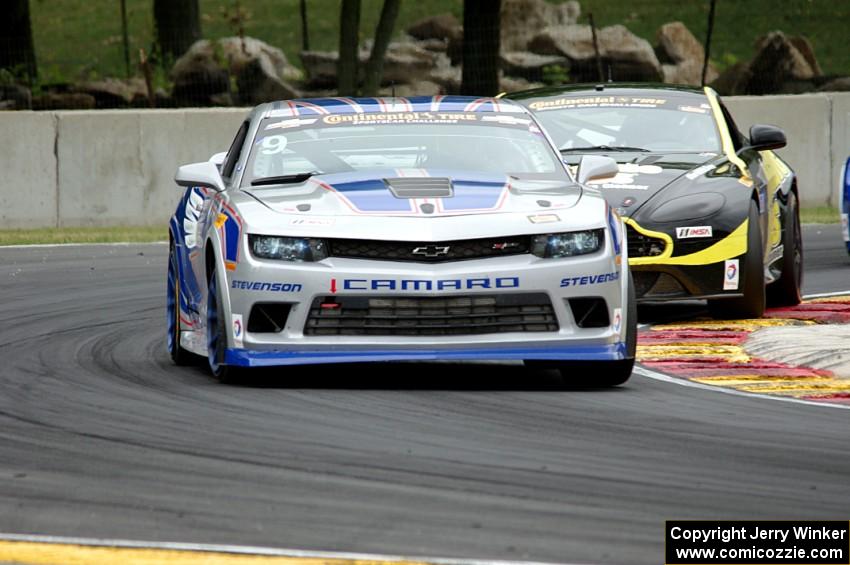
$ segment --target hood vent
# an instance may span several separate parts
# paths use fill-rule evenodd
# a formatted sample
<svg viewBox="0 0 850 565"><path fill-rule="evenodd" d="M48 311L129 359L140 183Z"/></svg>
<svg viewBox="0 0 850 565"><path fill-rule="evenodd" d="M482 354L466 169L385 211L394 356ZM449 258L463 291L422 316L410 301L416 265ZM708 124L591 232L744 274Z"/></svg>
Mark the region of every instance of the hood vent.
<svg viewBox="0 0 850 565"><path fill-rule="evenodd" d="M450 179L442 177L405 177L401 178L388 178L384 179L384 183L396 198L404 199L425 198L449 198L453 196L453 187Z"/></svg>

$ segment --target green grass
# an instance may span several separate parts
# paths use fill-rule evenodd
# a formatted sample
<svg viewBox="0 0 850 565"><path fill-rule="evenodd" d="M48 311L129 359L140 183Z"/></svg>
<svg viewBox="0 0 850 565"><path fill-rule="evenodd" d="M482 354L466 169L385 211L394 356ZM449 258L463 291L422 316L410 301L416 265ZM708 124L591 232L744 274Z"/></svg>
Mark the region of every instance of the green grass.
<svg viewBox="0 0 850 565"><path fill-rule="evenodd" d="M828 207L814 207L812 208L801 208L801 222L805 224L808 223L823 223L828 224L841 222L838 208Z"/></svg>
<svg viewBox="0 0 850 565"><path fill-rule="evenodd" d="M115 0L37 0L30 2L41 83L70 81L86 78L124 75L119 2ZM850 73L850 52L846 48L846 22L850 20L850 2L822 0L756 0L738 1L720 0L717 7L712 56L721 65L751 58L755 37L779 28L788 34L803 34L809 37L825 73ZM621 23L653 44L658 26L672 20L682 20L702 42L705 38L708 0L633 0L581 0L582 14L593 12L596 23L601 26ZM242 0L243 7L250 15L245 25L246 33L283 49L289 59L298 65L301 42L297 0ZM311 49L335 50L338 39L339 0L308 0ZM151 0L127 0L132 60L137 61L139 47L150 51L153 40L152 4ZM397 28L399 32L418 18L449 11L461 18L463 0L408 0L403 2ZM228 9L233 10L234 0L201 0L202 24L204 37L215 38L236 34L223 13ZM363 0L360 32L363 39L371 37L380 14L381 0Z"/></svg>
<svg viewBox="0 0 850 565"><path fill-rule="evenodd" d="M135 226L129 227L113 227L51 228L24 230L0 230L0 245L45 244L72 243L96 243L127 242L142 243L146 242L167 241L168 237L168 230L166 226Z"/></svg>
<svg viewBox="0 0 850 565"><path fill-rule="evenodd" d="M123 242L144 243L148 242L167 241L168 237L168 231L166 226L130 226L128 227L92 227L70 228L49 228L26 230L0 230L0 246L7 245L75 243L100 243ZM830 207L801 208L801 223L836 223L840 221L838 209Z"/></svg>

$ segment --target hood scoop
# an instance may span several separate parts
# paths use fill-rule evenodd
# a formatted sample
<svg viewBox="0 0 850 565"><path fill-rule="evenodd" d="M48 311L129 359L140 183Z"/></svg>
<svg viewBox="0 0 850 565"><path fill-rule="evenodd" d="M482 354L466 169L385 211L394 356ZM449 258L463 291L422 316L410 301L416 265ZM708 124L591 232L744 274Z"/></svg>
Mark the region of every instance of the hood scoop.
<svg viewBox="0 0 850 565"><path fill-rule="evenodd" d="M453 196L454 191L452 183L449 178L441 177L401 177L397 178L386 178L382 180L395 198L403 199L430 198L449 198Z"/></svg>

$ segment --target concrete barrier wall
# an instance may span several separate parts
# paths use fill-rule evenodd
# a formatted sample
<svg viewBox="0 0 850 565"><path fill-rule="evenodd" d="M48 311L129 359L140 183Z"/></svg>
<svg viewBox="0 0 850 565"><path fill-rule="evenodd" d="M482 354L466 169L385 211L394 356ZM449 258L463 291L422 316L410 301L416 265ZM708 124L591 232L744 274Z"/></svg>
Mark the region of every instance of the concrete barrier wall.
<svg viewBox="0 0 850 565"><path fill-rule="evenodd" d="M214 153L226 150L248 108L232 109L201 109L39 112L0 112L0 229L65 226L150 225L165 224L181 192L173 183L174 170L181 164L205 160ZM798 173L803 206L837 205L840 168L850 152L850 93L764 97L737 97L725 99L741 130L746 132L752 123L773 123L786 129L790 145L779 152Z"/></svg>
<svg viewBox="0 0 850 565"><path fill-rule="evenodd" d="M797 173L802 205L806 207L825 206L837 206L840 197L839 184L840 170L850 151L850 93L813 94L761 97L729 97L724 99L740 130L746 134L753 123L776 124L785 130L788 138L788 146L777 152Z"/></svg>

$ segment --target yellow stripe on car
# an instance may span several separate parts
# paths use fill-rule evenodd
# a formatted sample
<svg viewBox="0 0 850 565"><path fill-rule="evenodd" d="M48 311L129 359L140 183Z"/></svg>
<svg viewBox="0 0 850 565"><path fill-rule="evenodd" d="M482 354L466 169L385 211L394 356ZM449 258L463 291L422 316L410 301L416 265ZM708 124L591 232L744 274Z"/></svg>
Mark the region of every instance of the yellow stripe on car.
<svg viewBox="0 0 850 565"><path fill-rule="evenodd" d="M641 227L633 219L626 219L626 223L639 232L650 237L654 237L665 240L666 246L662 255L654 256L629 258L629 265L705 265L715 263L740 256L746 253L747 247L747 236L748 220L744 220L738 227L726 237L707 248L691 254L676 257L672 257L673 247L672 237L661 232L652 231Z"/></svg>

